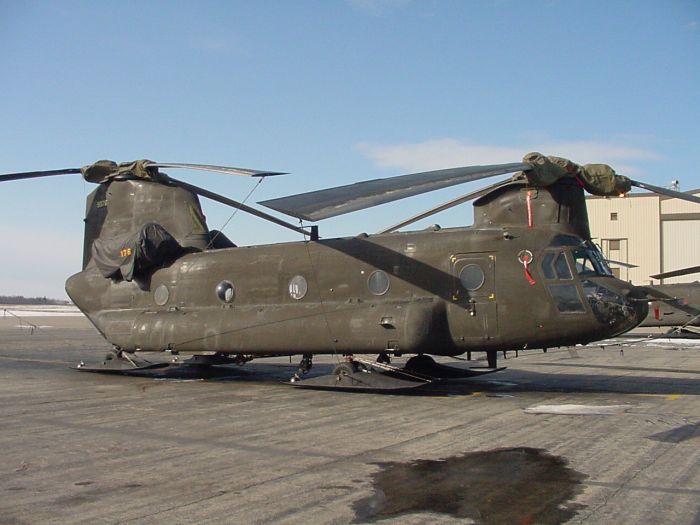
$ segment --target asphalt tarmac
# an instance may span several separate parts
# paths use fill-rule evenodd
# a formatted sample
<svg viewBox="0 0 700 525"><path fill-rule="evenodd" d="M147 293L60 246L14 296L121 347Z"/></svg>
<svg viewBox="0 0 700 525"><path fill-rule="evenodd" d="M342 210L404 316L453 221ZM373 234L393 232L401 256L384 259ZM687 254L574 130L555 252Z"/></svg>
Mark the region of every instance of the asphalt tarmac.
<svg viewBox="0 0 700 525"><path fill-rule="evenodd" d="M284 384L297 367L286 359L267 359L225 369L214 376L188 373L166 379L101 375L70 370L78 361L98 361L110 348L83 317L25 317L23 322L0 315L0 524L70 523L484 523L653 523L700 524L700 344L662 341L624 346L566 348L510 354L503 372L399 395L306 390ZM310 375L331 372L335 357L317 358Z"/></svg>

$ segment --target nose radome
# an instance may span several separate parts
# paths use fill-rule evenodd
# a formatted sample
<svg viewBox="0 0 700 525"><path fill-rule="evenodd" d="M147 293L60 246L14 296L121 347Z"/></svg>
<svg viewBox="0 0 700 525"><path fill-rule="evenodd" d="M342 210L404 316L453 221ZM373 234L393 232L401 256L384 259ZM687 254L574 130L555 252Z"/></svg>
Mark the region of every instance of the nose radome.
<svg viewBox="0 0 700 525"><path fill-rule="evenodd" d="M648 305L643 292L638 288L629 283L608 277L609 278L591 278L582 282L585 293L596 319L602 324L601 329L609 338L628 331L637 326L646 316L648 312Z"/></svg>

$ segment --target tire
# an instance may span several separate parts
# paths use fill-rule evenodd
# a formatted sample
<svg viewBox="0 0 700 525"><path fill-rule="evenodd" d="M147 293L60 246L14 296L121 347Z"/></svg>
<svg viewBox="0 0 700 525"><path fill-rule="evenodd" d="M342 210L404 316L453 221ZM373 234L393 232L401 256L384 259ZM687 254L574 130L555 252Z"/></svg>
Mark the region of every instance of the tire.
<svg viewBox="0 0 700 525"><path fill-rule="evenodd" d="M346 363L341 363L336 366L333 371L333 375L340 376L347 375L351 375L358 371L358 367L356 363L352 362L344 362Z"/></svg>
<svg viewBox="0 0 700 525"><path fill-rule="evenodd" d="M428 355L421 354L410 358L406 363L405 368L408 370L419 370L426 367L430 368L436 365L436 363L433 358Z"/></svg>

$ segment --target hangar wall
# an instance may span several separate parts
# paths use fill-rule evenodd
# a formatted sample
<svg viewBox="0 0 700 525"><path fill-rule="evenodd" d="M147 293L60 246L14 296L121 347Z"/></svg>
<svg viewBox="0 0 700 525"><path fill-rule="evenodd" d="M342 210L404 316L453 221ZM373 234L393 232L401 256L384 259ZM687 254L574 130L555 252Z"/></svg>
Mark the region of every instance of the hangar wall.
<svg viewBox="0 0 700 525"><path fill-rule="evenodd" d="M650 193L632 193L623 198L587 197L588 213L593 240L600 246L604 256L610 260L637 265L637 268L628 268L610 262L613 272L622 279L638 284L649 284L700 281L700 273L667 279L661 281L650 278L653 274L700 265L700 205ZM700 189L686 192L700 197Z"/></svg>

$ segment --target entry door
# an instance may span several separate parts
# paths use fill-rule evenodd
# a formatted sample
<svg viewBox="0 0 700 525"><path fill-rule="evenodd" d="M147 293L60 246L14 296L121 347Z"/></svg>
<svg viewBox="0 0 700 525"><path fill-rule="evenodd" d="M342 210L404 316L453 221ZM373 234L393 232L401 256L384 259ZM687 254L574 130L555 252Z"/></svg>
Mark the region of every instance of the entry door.
<svg viewBox="0 0 700 525"><path fill-rule="evenodd" d="M448 320L452 337L456 344L470 343L474 344L491 339L497 335L498 328L497 313L497 305L495 291L495 256L491 254L456 254L451 257L452 284L451 299L448 309Z"/></svg>

